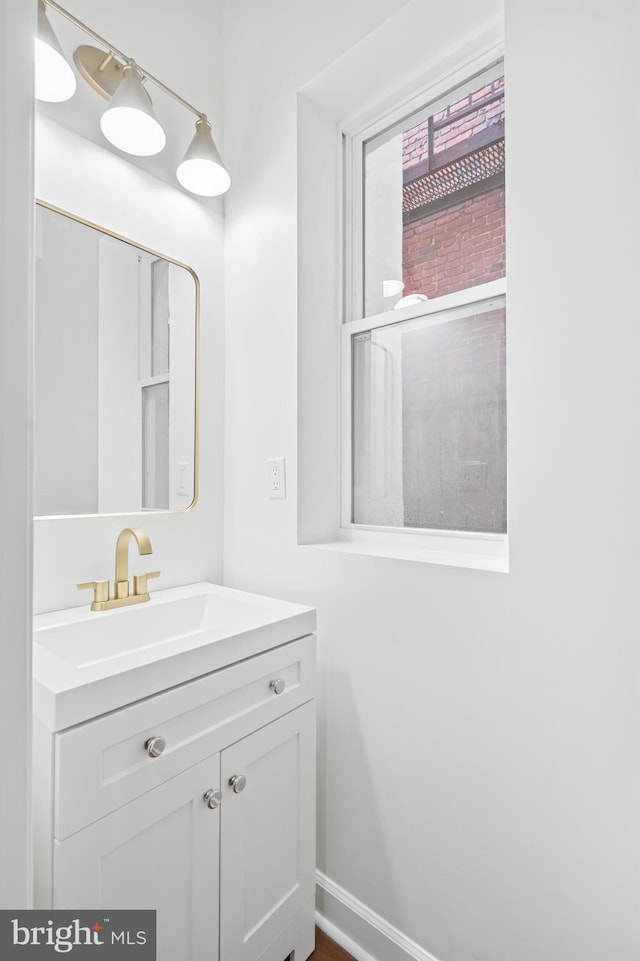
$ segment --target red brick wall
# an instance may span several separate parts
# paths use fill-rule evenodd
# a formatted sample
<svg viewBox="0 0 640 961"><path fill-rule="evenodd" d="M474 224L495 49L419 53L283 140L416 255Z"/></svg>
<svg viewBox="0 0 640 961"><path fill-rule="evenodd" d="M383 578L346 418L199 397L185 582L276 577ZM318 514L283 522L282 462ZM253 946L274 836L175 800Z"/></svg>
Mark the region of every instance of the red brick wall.
<svg viewBox="0 0 640 961"><path fill-rule="evenodd" d="M403 295L418 292L432 298L505 276L505 233L504 188L498 188L406 225L403 234L403 278L405 285Z"/></svg>
<svg viewBox="0 0 640 961"><path fill-rule="evenodd" d="M457 113L492 94L497 94L504 89L504 79L502 78L481 88L433 116L435 124L446 119L451 122L434 132L434 157L443 150L465 140L494 123L504 120L505 107L504 98L499 99L478 108L478 110L460 119L456 119ZM405 171L428 157L428 122L426 120L403 133L403 167Z"/></svg>
<svg viewBox="0 0 640 961"><path fill-rule="evenodd" d="M423 293L431 298L503 277L505 273L505 239L504 188L498 188L406 225L403 232L403 268L404 294ZM447 125L436 131L434 137L434 157L443 150L465 140L494 123L504 120L504 97L484 105L464 117L456 119L457 114L486 97L504 91L504 82L502 78L473 92L434 116L435 121L448 120ZM403 133L403 167L405 171L428 157L427 124L426 120Z"/></svg>

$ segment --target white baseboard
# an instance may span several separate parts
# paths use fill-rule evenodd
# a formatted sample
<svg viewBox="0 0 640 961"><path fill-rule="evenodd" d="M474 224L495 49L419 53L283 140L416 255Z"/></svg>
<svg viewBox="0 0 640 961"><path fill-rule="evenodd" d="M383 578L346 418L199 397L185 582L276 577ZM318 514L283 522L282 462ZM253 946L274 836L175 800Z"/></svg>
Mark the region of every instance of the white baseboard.
<svg viewBox="0 0 640 961"><path fill-rule="evenodd" d="M437 959L321 872L316 871L316 922L318 927L349 953L358 961L437 961Z"/></svg>

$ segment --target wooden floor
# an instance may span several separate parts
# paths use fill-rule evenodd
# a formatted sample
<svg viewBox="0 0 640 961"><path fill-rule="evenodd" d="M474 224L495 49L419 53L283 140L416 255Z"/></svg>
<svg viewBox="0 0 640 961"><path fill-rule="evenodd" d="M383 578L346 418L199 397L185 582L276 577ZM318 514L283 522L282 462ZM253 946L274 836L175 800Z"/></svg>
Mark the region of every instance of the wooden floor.
<svg viewBox="0 0 640 961"><path fill-rule="evenodd" d="M316 946L315 950L308 961L354 961L353 957L329 938L323 932L316 928Z"/></svg>

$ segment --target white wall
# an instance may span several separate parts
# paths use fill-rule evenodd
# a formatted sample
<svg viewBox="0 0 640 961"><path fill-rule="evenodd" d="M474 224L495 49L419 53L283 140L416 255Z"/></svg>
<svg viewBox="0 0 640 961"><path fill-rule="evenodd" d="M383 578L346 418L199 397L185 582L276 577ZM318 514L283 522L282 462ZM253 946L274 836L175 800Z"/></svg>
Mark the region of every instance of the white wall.
<svg viewBox="0 0 640 961"><path fill-rule="evenodd" d="M331 880L441 961L636 961L639 951L640 849L638 755L638 356L637 289L639 191L636 105L638 14L630 0L524 4L507 0L509 361L511 574L506 575L335 553L296 545L296 429L296 91L399 7L407 43L379 57L379 74L402 65L403 52L422 49L425 65L443 57L501 12L493 1L456 0L435 9L423 3L284 2L267 10L259 0L225 0L225 159L235 176L226 221L227 420L226 430L225 581L231 585L315 604L319 610L321 683L318 868ZM288 500L267 498L265 459L283 453L288 459ZM372 97L371 79L348 68L334 102ZM316 431L334 429L316 409ZM319 247L320 270L332 259ZM615 177L604 174L615 155Z"/></svg>
<svg viewBox="0 0 640 961"><path fill-rule="evenodd" d="M99 234L43 207L36 209L35 372L34 515L96 513L98 482L98 433L97 429L98 389L98 250Z"/></svg>
<svg viewBox="0 0 640 961"><path fill-rule="evenodd" d="M97 482L98 513L134 511L140 507L141 471L139 466L141 445L136 389L140 370L139 345L140 306L143 300L140 279L141 268L135 248L103 235L100 245L98 328L98 356L96 360L96 378L98 385L98 415L96 419L96 432L99 436Z"/></svg>
<svg viewBox="0 0 640 961"><path fill-rule="evenodd" d="M87 604L91 598L76 591L75 583L98 577L113 577L115 542L119 530L135 521L147 530L153 546L153 568L162 570L156 589L206 579L220 582L222 571L222 473L224 380L222 201L200 201L167 183L161 168L137 166L91 141L92 131L88 125L86 138L72 131L97 120L101 99L95 95L95 116L83 111L84 85L79 81L82 98L70 114L51 105L39 111L36 133L36 196L192 267L201 280L200 496L196 507L187 513L131 515L36 520L34 548L34 612ZM181 4L144 0L133 7L127 0L119 0L100 10L85 0L74 0L67 5L71 11L133 56L186 98L197 101L216 121L221 111L221 4L215 0L188 0Z"/></svg>
<svg viewBox="0 0 640 961"><path fill-rule="evenodd" d="M0 801L0 909L27 907L31 904L30 817L29 771L30 767L31 657L31 586L30 577L32 537L32 378L31 374L33 326L33 233L31 138L33 115L33 83L32 56L36 6L0 0L0 727L3 737Z"/></svg>

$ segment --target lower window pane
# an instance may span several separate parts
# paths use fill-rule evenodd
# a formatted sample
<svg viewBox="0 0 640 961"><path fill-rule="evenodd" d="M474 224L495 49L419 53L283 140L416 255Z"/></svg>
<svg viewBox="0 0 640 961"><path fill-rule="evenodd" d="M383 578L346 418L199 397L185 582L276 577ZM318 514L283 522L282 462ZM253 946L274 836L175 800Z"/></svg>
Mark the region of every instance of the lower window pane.
<svg viewBox="0 0 640 961"><path fill-rule="evenodd" d="M142 387L142 433L143 447L142 470L142 509L167 509L169 505L169 381Z"/></svg>
<svg viewBox="0 0 640 961"><path fill-rule="evenodd" d="M505 311L503 306L484 309L474 305L462 316L459 310L374 330L353 336L353 523L366 525L495 533L506 533L506 440Z"/></svg>

